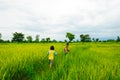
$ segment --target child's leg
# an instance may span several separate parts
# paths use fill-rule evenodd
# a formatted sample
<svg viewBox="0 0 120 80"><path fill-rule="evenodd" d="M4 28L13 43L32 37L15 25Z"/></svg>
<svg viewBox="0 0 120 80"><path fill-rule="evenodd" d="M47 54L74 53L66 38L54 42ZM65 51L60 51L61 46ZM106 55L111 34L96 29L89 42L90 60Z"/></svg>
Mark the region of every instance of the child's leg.
<svg viewBox="0 0 120 80"><path fill-rule="evenodd" d="M67 52L64 54L67 55Z"/></svg>
<svg viewBox="0 0 120 80"><path fill-rule="evenodd" d="M50 60L50 68L51 68L53 64L53 60Z"/></svg>

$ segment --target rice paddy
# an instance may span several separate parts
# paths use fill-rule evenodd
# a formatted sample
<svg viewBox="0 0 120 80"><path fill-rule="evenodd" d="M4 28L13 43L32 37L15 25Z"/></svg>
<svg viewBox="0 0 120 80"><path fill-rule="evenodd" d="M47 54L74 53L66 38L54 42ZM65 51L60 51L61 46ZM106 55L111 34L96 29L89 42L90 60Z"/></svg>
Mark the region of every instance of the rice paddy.
<svg viewBox="0 0 120 80"><path fill-rule="evenodd" d="M70 43L70 47L69 45L70 50L69 54L65 55L63 50L65 45L65 43L19 43L1 43L0 46L0 80L120 80L120 43L95 43L90 42L92 43L83 43L85 44L79 43ZM47 54L50 46L53 45L55 48L56 53L57 51L57 56L55 56L54 64L52 68L50 70L49 66L49 62Z"/></svg>

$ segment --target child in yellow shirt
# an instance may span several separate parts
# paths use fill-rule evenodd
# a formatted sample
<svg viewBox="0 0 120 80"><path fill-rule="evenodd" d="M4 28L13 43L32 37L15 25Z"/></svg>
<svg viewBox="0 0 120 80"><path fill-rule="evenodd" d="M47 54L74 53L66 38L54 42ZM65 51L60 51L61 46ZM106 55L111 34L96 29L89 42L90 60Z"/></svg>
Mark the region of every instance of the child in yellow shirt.
<svg viewBox="0 0 120 80"><path fill-rule="evenodd" d="M48 52L48 58L50 62L50 68L51 68L54 62L54 56L57 55L56 51L54 51L54 46L50 46L50 50Z"/></svg>

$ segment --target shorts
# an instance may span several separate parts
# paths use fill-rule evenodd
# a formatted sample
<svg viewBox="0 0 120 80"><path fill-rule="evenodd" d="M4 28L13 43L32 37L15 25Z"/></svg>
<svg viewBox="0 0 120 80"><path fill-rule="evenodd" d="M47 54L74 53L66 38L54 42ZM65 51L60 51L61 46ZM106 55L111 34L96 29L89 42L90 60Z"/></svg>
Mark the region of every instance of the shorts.
<svg viewBox="0 0 120 80"><path fill-rule="evenodd" d="M53 60L49 60L50 62L51 65L53 62Z"/></svg>

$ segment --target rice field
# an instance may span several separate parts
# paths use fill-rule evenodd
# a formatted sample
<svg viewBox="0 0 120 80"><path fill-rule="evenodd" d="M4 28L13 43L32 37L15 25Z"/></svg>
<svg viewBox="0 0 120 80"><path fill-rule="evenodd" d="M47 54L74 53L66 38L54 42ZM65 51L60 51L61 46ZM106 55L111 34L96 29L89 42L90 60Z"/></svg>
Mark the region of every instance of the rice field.
<svg viewBox="0 0 120 80"><path fill-rule="evenodd" d="M1 43L0 46L0 80L120 80L120 43L94 43L90 42L92 43L83 43L85 44L79 43L70 43L70 47L69 45L70 50L69 54L65 55L63 49L65 45L65 43L20 43ZM55 48L56 53L57 51L57 56L55 56L54 64L52 68L50 70L49 65L48 57L47 55L49 48L52 44Z"/></svg>

